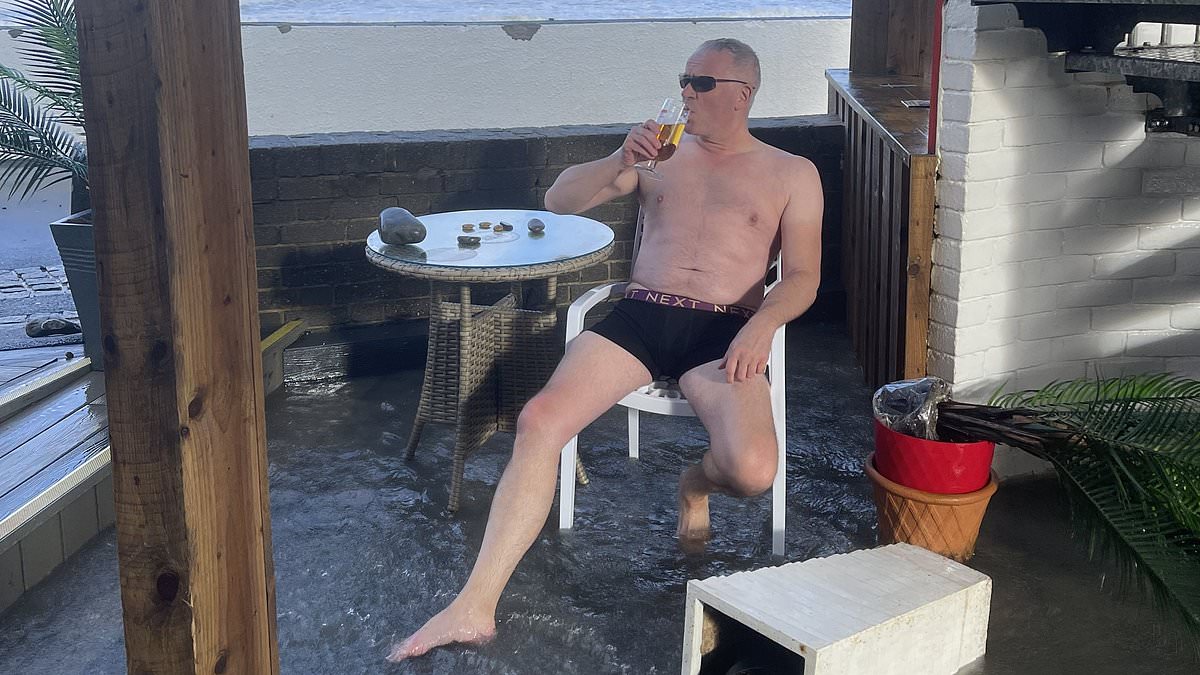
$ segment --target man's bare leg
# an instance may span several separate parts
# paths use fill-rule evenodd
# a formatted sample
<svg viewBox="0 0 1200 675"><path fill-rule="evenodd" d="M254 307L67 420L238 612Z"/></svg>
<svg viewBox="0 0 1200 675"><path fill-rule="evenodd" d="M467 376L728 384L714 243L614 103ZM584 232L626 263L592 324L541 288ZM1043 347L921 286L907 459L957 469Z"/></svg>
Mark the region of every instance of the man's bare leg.
<svg viewBox="0 0 1200 675"><path fill-rule="evenodd" d="M738 496L752 496L760 494L772 486L778 460L768 380L762 374L747 382L728 384L725 371L717 369L720 361L713 361L690 370L680 378L680 387L709 433L710 449L699 463L685 470L680 479L678 536L686 546L708 538L710 531L708 499L712 492L721 492Z"/></svg>
<svg viewBox="0 0 1200 675"><path fill-rule="evenodd" d="M456 642L485 642L495 634L494 616L499 598L517 564L544 525L554 498L559 454L566 442L636 387L649 383L651 377L644 365L626 351L594 333L584 332L573 341L545 388L526 405L519 418L512 457L497 485L479 555L465 587L451 604L403 642L393 647L387 660L396 661L423 654L432 648Z"/></svg>

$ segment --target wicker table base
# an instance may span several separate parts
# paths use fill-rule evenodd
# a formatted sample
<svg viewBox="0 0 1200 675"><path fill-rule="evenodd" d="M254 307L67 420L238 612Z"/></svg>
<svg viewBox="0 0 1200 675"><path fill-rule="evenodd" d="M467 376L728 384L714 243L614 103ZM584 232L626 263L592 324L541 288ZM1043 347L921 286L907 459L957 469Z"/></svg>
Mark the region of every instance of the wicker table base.
<svg viewBox="0 0 1200 675"><path fill-rule="evenodd" d="M452 455L452 472L448 509L453 512L458 510L466 458L498 431L515 432L518 414L525 403L546 384L556 365L554 286L552 279L548 291L550 309L542 311L521 308L511 292L493 305L472 305L470 285L464 284L458 288L459 303L444 301L436 286L431 296L427 360L418 408L407 448L407 458L413 458L425 425L431 422L455 425L455 442ZM576 470L578 482L586 485L587 477L582 464L577 461Z"/></svg>

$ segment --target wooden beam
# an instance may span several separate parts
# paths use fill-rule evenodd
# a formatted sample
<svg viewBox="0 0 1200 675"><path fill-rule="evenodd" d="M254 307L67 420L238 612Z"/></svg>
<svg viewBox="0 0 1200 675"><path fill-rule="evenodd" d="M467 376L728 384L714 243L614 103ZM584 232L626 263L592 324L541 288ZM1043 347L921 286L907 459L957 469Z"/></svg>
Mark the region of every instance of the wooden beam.
<svg viewBox="0 0 1200 675"><path fill-rule="evenodd" d="M935 186L938 158L932 155L914 155L911 160L911 181L910 185L907 266L906 270L908 279L905 301L904 378L909 379L922 377L927 374L928 331L930 318L931 263L935 205Z"/></svg>
<svg viewBox="0 0 1200 675"><path fill-rule="evenodd" d="M268 504L263 401L239 7L237 0L79 0L77 6L109 412L127 665L130 673L279 673Z"/></svg>

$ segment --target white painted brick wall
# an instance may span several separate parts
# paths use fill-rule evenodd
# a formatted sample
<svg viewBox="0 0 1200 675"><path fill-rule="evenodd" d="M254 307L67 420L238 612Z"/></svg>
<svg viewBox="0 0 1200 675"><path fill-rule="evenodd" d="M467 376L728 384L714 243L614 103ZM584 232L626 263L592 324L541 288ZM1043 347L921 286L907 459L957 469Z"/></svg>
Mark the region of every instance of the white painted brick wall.
<svg viewBox="0 0 1200 675"><path fill-rule="evenodd" d="M941 100L940 163L929 369L955 383L957 397L989 396L1000 383L1022 388L1042 386L1053 379L1165 369L1200 378L1200 141L1171 134L1146 134L1144 112L1157 98L1133 90L1121 76L1064 72L1062 55L1049 55L1041 32L1023 27L1012 5L970 6L970 0L949 0L946 6Z"/></svg>

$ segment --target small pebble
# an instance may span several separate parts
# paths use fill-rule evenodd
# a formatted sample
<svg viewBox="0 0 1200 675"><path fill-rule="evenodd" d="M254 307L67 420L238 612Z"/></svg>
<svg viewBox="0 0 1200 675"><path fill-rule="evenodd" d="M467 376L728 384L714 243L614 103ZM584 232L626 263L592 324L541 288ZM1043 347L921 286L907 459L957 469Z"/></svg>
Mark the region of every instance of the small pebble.
<svg viewBox="0 0 1200 675"><path fill-rule="evenodd" d="M472 236L462 235L458 237L458 242L460 246L467 247L478 246L481 240L479 236Z"/></svg>
<svg viewBox="0 0 1200 675"><path fill-rule="evenodd" d="M544 231L546 226L544 222L537 218L533 218L528 221L527 226L531 233L540 233Z"/></svg>
<svg viewBox="0 0 1200 675"><path fill-rule="evenodd" d="M472 223L464 223L461 227L463 232L473 232L475 229L475 225Z"/></svg>
<svg viewBox="0 0 1200 675"><path fill-rule="evenodd" d="M492 223L488 221L484 221L479 223L479 228L482 229L491 229L492 227Z"/></svg>

